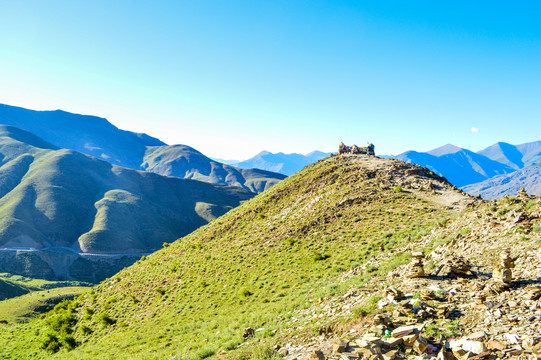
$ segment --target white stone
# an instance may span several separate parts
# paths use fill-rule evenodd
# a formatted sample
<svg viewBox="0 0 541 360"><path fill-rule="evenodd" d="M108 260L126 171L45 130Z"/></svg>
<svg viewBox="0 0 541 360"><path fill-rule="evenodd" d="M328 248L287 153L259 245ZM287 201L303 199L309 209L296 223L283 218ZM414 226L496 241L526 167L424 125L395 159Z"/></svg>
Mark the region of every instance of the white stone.
<svg viewBox="0 0 541 360"><path fill-rule="evenodd" d="M511 345L518 344L519 342L519 336L515 334L510 334L508 333L504 335L504 337Z"/></svg>
<svg viewBox="0 0 541 360"><path fill-rule="evenodd" d="M451 340L449 343L449 347L455 352L462 350L466 352L470 352L477 355L482 353L487 350L483 342L477 341L466 340L460 339L462 340Z"/></svg>

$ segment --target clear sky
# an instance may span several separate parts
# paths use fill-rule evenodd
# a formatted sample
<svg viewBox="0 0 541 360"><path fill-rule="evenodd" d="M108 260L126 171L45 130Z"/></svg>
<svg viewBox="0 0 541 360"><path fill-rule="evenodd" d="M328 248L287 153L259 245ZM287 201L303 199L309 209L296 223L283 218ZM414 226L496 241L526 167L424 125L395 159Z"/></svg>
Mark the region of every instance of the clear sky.
<svg viewBox="0 0 541 360"><path fill-rule="evenodd" d="M105 117L121 129L147 133L171 144L189 144L209 156L230 159L245 159L262 150L306 153L313 150L335 151L339 142L362 145L373 141L379 154L396 154L410 149L426 151L449 142L476 151L499 141L517 144L541 139L541 1L393 1L197 0L190 1L80 0L0 0L0 103L35 109L57 109Z"/></svg>

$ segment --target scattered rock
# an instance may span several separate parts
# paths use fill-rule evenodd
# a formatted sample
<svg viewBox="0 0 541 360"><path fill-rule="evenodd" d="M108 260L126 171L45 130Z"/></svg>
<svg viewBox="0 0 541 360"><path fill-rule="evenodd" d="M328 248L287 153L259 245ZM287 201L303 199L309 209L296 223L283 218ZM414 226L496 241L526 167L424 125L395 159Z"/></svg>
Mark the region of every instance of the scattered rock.
<svg viewBox="0 0 541 360"><path fill-rule="evenodd" d="M438 354L437 356L437 360L454 360L455 358L452 352L447 350L444 348L442 348Z"/></svg>
<svg viewBox="0 0 541 360"><path fill-rule="evenodd" d="M384 291L386 291L387 299L389 299L390 302L397 302L403 299L404 297L404 295L402 291L392 286L390 286Z"/></svg>
<svg viewBox="0 0 541 360"><path fill-rule="evenodd" d="M243 334L242 336L245 341L247 339L254 336L255 334L255 330L253 328L249 327L244 329Z"/></svg>
<svg viewBox="0 0 541 360"><path fill-rule="evenodd" d="M414 342L413 345L413 349L415 350L417 354L423 354L427 348L429 344L427 339L423 337L419 336Z"/></svg>
<svg viewBox="0 0 541 360"><path fill-rule="evenodd" d="M374 316L374 321L373 319L374 325L380 325L385 327L389 327L393 326L393 325L392 321L388 315L382 314L378 314Z"/></svg>
<svg viewBox="0 0 541 360"><path fill-rule="evenodd" d="M320 350L315 350L310 354L310 358L312 359L325 360L325 357L322 351Z"/></svg>
<svg viewBox="0 0 541 360"><path fill-rule="evenodd" d="M466 277L474 275L471 270L471 266L469 262L464 258L460 256L452 254L449 254L442 265L441 269L438 269L438 276L462 277Z"/></svg>
<svg viewBox="0 0 541 360"><path fill-rule="evenodd" d="M512 345L517 344L519 343L519 339L518 335L514 334L510 334L508 333L504 335L504 337L507 341L508 343Z"/></svg>
<svg viewBox="0 0 541 360"><path fill-rule="evenodd" d="M403 326L398 328L397 328L391 332L391 336L395 338L402 338L405 336L418 332L417 326Z"/></svg>
<svg viewBox="0 0 541 360"><path fill-rule="evenodd" d="M520 203L516 198L508 198L493 206L487 203L486 210L495 206L496 210L481 212L474 210L460 218L437 228L424 239L410 242L398 251L407 253L414 249L426 248L435 241L452 238L426 255L433 263L440 264L439 270L429 276L424 273L424 253L413 251L412 262L389 272L386 280L374 279L362 288L349 289L346 295L320 301L319 313L315 313L313 319L339 319L338 315L351 315L345 310L365 305L370 297L379 297L379 313L359 320L350 331L334 327L330 333L323 333L302 351L289 353L285 360L305 359L306 355L319 348L329 353L328 360L377 359L421 359L436 358L440 360L496 358L521 359L541 358L541 254L541 233L537 231L526 232L541 223L541 200L537 201L537 208ZM389 258L383 255L370 261L379 267ZM347 338L351 340L347 347L339 342ZM493 268L493 259L499 256L497 267ZM357 276L363 273L361 269L350 276ZM332 334L342 334L339 341ZM431 331L424 331L428 324ZM450 330L455 338L448 336ZM504 250L511 246L513 251Z"/></svg>
<svg viewBox="0 0 541 360"><path fill-rule="evenodd" d="M348 343L343 341L339 341L341 342L335 343L333 345L333 352L337 353L341 353L345 352L346 349L348 345Z"/></svg>
<svg viewBox="0 0 541 360"><path fill-rule="evenodd" d="M506 347L506 345L496 340L492 340L487 343L487 348L491 350L497 350L501 351L505 349Z"/></svg>

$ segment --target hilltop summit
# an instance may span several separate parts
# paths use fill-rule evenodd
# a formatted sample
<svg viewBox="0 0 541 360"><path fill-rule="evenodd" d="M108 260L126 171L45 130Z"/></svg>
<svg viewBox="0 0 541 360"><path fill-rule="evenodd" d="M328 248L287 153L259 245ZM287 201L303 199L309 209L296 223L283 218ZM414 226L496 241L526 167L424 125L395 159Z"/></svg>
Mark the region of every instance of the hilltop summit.
<svg viewBox="0 0 541 360"><path fill-rule="evenodd" d="M308 309L318 301L353 285L360 287L408 262L409 253L396 251L426 234L441 220L452 217L477 201L457 190L444 179L421 167L396 160L360 155L339 155L318 161L214 221L108 279L68 307L21 331L21 337L35 326L40 329L39 344L26 343L25 348L12 341L6 345L14 353L24 357L27 349L48 348L50 337L43 337L47 330L59 338L68 335L47 325L57 316L75 319L68 327L79 347L68 352L69 346L60 344L56 358L87 358L106 352L108 356L124 358L141 354L152 354L152 358L188 353L199 358L211 357L218 354L237 359L259 352L267 353L277 341L291 335L314 331L325 325L326 319L316 318L294 330L301 319L291 317L292 311ZM388 261L378 267L366 267L375 256L386 256ZM340 278L354 270L358 275L344 283Z"/></svg>

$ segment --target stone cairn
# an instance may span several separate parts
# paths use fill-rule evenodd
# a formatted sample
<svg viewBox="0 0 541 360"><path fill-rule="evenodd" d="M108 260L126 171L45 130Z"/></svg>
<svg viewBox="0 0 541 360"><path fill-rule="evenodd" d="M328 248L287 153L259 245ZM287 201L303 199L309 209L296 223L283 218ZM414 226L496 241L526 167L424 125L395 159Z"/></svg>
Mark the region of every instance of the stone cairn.
<svg viewBox="0 0 541 360"><path fill-rule="evenodd" d="M423 264L423 260L426 256L421 252L413 252L412 255L412 261L410 265L410 270L408 276L409 278L413 278L424 277L425 275Z"/></svg>
<svg viewBox="0 0 541 360"><path fill-rule="evenodd" d="M530 196L529 196L524 188L525 187L521 187L518 191L518 197L522 199L523 200L529 200L530 198Z"/></svg>
<svg viewBox="0 0 541 360"><path fill-rule="evenodd" d="M501 262L494 268L493 275L493 279L497 282L502 283L508 286L511 284L512 278L512 270L515 266L515 262L516 258L511 257L509 250L504 250L500 255Z"/></svg>

